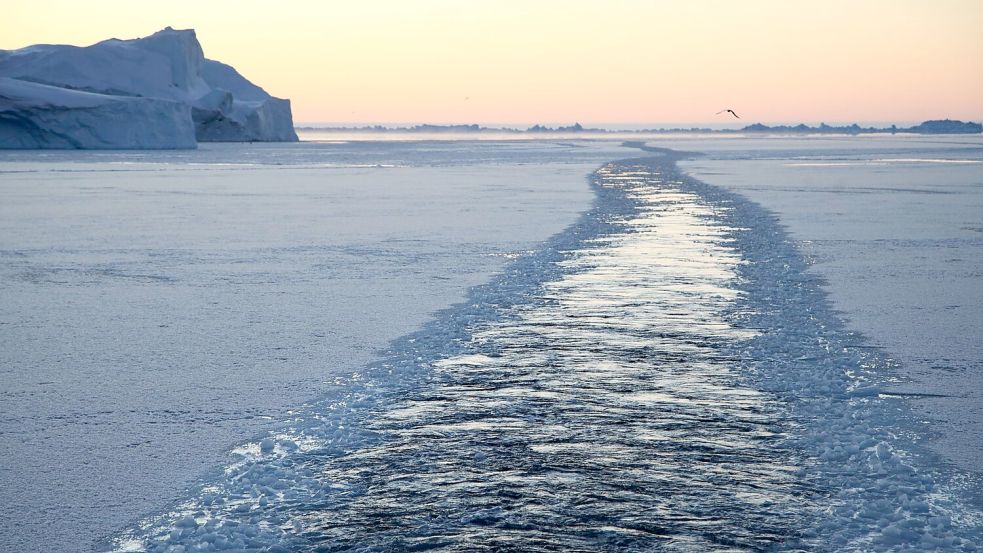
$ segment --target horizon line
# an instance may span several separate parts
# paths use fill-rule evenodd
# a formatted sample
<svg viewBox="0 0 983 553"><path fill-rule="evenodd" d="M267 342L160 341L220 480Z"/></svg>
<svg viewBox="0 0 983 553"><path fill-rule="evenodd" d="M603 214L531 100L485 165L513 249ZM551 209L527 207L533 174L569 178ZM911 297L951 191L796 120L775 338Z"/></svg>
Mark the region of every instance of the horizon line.
<svg viewBox="0 0 983 553"><path fill-rule="evenodd" d="M862 126L916 125L930 120L945 120L960 121L972 123L982 121L983 117L978 120L970 120L942 116L917 120L756 120L747 118L737 121L728 122L712 121L680 122L676 123L662 122L587 122L574 120L566 121L502 122L473 121L463 122L405 121L296 121L294 127L366 127L381 126L394 128L401 127L428 126L468 126L477 125L484 128L495 129L508 129L538 126L573 126L578 124L584 127L609 130L672 128L708 127L742 127L755 124L776 125L814 125L847 126L855 124Z"/></svg>

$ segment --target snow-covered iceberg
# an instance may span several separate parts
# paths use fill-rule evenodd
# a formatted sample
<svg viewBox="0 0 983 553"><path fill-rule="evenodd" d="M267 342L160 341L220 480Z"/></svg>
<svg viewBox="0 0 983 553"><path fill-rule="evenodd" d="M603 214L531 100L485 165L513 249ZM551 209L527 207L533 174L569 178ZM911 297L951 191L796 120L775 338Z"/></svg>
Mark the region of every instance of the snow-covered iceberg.
<svg viewBox="0 0 983 553"><path fill-rule="evenodd" d="M150 36L132 40L109 39L90 46L38 45L11 51L0 51L0 148L194 148L197 141L296 141L289 100L274 98L226 64L206 59L194 31L167 28Z"/></svg>

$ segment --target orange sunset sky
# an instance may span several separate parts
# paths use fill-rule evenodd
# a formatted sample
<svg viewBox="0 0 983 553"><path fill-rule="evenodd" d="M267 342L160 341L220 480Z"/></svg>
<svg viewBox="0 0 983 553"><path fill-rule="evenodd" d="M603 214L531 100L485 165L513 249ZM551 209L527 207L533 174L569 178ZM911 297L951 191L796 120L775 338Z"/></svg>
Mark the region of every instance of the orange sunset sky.
<svg viewBox="0 0 983 553"><path fill-rule="evenodd" d="M659 1L469 1L461 0L261 1L4 0L0 28L0 49L14 49L36 43L90 44L106 38L136 38L168 26L195 29L207 57L226 62L274 95L292 99L296 123L452 123L525 124L529 123L642 124L727 123L716 111L732 107L748 122L905 122L944 117L983 120L983 0Z"/></svg>

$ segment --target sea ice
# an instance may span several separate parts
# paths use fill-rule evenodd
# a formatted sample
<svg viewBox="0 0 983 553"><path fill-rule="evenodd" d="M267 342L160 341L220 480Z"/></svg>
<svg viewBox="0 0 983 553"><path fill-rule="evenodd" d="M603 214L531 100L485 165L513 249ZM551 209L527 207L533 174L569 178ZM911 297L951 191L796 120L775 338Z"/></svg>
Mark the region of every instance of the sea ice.
<svg viewBox="0 0 983 553"><path fill-rule="evenodd" d="M553 143L437 143L345 143L202 144L197 150L140 152L0 151L0 395L0 550L66 552L89 548L95 539L180 497L181 489L220 465L233 445L258 437L371 359L392 340L414 330L513 259L569 225L593 200L585 177L602 161L627 152L614 146L591 149ZM308 447L309 443L277 436L271 455Z"/></svg>
<svg viewBox="0 0 983 553"><path fill-rule="evenodd" d="M852 327L872 339L871 348L882 349L900 365L895 369L897 381L879 391L909 398L917 414L932 426L933 448L949 461L983 479L983 291L983 189L978 185L983 174L983 140L978 136L832 137L657 142L708 153L681 163L695 177L747 197L778 214L819 277L825 279L832 299Z"/></svg>

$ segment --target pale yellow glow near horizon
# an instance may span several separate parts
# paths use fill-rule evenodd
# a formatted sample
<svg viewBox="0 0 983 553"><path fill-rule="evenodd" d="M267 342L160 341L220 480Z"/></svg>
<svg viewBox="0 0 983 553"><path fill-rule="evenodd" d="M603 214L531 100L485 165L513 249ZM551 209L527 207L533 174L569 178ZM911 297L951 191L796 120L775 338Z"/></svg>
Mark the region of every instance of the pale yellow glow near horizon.
<svg viewBox="0 0 983 553"><path fill-rule="evenodd" d="M228 63L274 95L292 99L296 122L569 123L601 124L730 122L715 111L733 107L746 122L918 121L931 118L983 120L983 0L891 1L887 0L753 1L462 1L442 0L346 2L177 0L159 3L124 1L4 0L0 28L0 48L13 49L37 43L89 44L105 39L142 37L166 26L195 29L207 57Z"/></svg>

